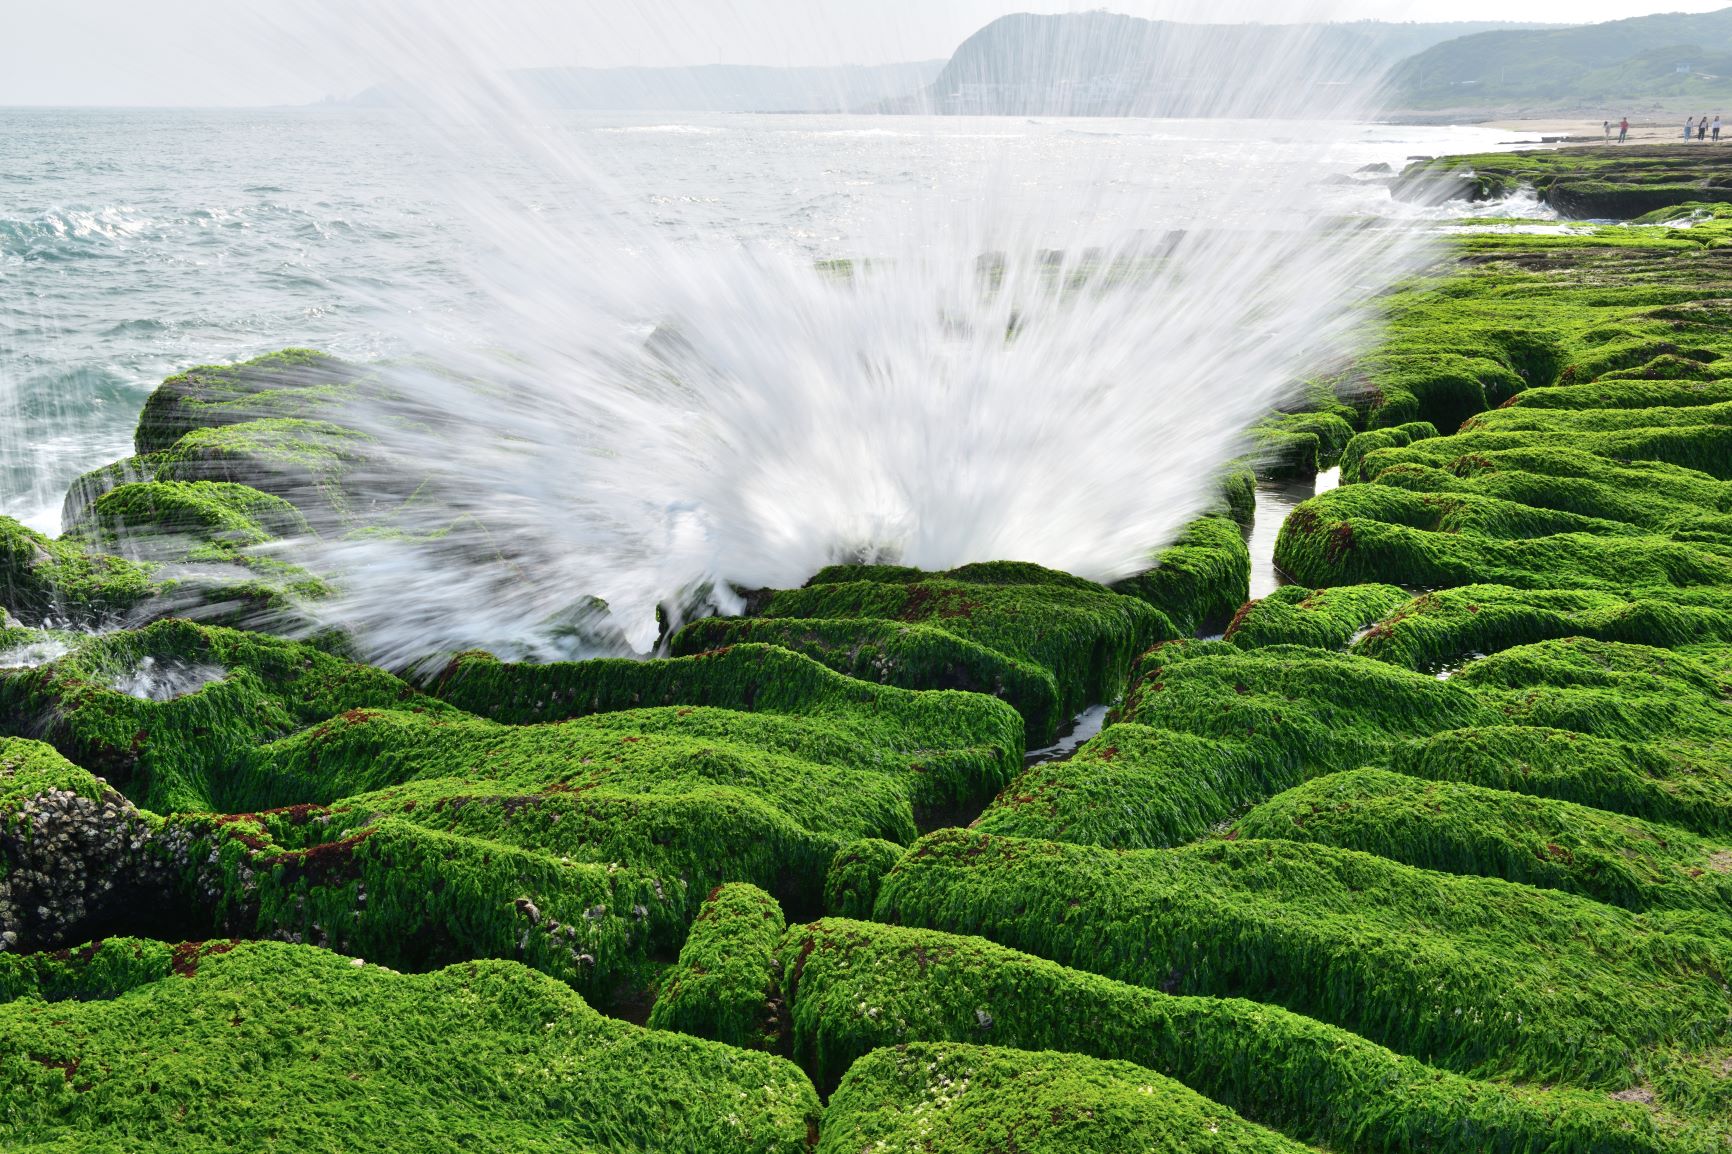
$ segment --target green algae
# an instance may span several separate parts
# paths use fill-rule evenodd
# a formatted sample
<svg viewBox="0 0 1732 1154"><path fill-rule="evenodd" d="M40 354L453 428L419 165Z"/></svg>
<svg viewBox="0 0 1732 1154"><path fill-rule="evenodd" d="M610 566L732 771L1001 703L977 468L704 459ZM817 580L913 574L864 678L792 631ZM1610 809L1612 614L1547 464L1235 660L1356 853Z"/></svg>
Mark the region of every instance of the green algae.
<svg viewBox="0 0 1732 1154"><path fill-rule="evenodd" d="M1680 827L1708 836L1732 836L1732 758L1706 748L1686 749L1596 737L1571 731L1533 726L1489 726L1481 728L1446 732L1396 745L1389 754L1389 768L1414 777L1475 785L1579 803Z"/></svg>
<svg viewBox="0 0 1732 1154"><path fill-rule="evenodd" d="M448 720L394 712L353 712L259 751L253 796L259 809L320 802L343 824L361 825L383 814L445 833L512 844L579 861L650 866L686 880L697 896L725 880L750 880L801 909L817 908L826 867L840 846L865 836L910 841L917 829L913 797L920 791L956 786L934 769L931 780L906 761L873 767L870 747L850 761L793 751L817 738L857 749L836 731L744 715L709 717L718 712L687 708L632 713L539 727L508 727L476 720ZM995 789L995 778L972 788L984 795Z"/></svg>
<svg viewBox="0 0 1732 1154"><path fill-rule="evenodd" d="M1717 380L1709 382L1674 379L1635 382L1617 381L1601 377L1587 384L1527 390L1513 398L1508 404L1511 409L1618 409L1677 408L1695 405L1712 406L1732 402L1732 382Z"/></svg>
<svg viewBox="0 0 1732 1154"><path fill-rule="evenodd" d="M167 378L146 400L135 435L136 452L141 456L165 452L192 431L263 419L304 417L319 408L332 407L353 393L352 384L364 375L362 370L325 354L307 349L287 349L237 364L199 366Z"/></svg>
<svg viewBox="0 0 1732 1154"><path fill-rule="evenodd" d="M161 812L218 809L229 778L255 747L352 708L399 706L434 712L455 712L384 671L349 662L304 643L170 619L136 630L84 637L67 656L33 669L0 672L0 732L37 732L77 763L104 775L139 805ZM190 692L162 702L132 695L115 686L138 672L146 661L163 665L177 664L206 670L212 679Z"/></svg>
<svg viewBox="0 0 1732 1154"><path fill-rule="evenodd" d="M787 927L780 908L771 896L750 885L728 884L714 890L695 919L676 964L664 980L647 1023L652 1029L674 1030L748 1049L772 1049L780 1028L772 974L776 948Z"/></svg>
<svg viewBox="0 0 1732 1154"><path fill-rule="evenodd" d="M1303 778L1367 763L1395 741L1486 722L1492 715L1484 703L1460 683L1446 682L1361 657L1294 646L1276 646L1246 651L1226 642L1162 646L1145 656L1115 719L1236 744L1259 753L1269 793Z"/></svg>
<svg viewBox="0 0 1732 1154"><path fill-rule="evenodd" d="M1315 590L1296 585L1283 586L1271 594L1245 606L1231 624L1223 639L1248 650L1274 645L1302 645L1320 649L1344 649L1363 631L1369 629L1411 599L1407 593L1394 585L1347 585Z"/></svg>
<svg viewBox="0 0 1732 1154"><path fill-rule="evenodd" d="M1263 796L1279 773L1258 752L1240 745L1137 724L1123 723L1109 726L1068 759L1037 764L1024 771L982 813L971 828L988 833L1121 848L1149 848L1182 844L1207 832L1237 807Z"/></svg>
<svg viewBox="0 0 1732 1154"><path fill-rule="evenodd" d="M1258 481L1255 470L1241 462L1236 462L1225 471L1220 479L1220 500L1211 512L1229 517L1247 534L1251 529L1255 521L1257 485Z"/></svg>
<svg viewBox="0 0 1732 1154"><path fill-rule="evenodd" d="M1031 747L1051 743L1064 720L1057 683L1051 671L963 638L936 625L861 619L825 620L765 618L707 618L683 627L669 642L674 657L690 657L740 644L771 645L807 656L848 677L909 689L953 689L997 696L1018 711L1025 721L1025 743Z"/></svg>
<svg viewBox="0 0 1732 1154"><path fill-rule="evenodd" d="M1250 429L1251 452L1258 474L1266 478L1277 479L1310 477L1334 465L1353 436L1352 409L1341 411L1314 411L1271 414Z"/></svg>
<svg viewBox="0 0 1732 1154"><path fill-rule="evenodd" d="M1392 189L1397 198L1495 200L1508 196L1524 185L1533 187L1542 200L1568 219L1632 219L1692 206L1726 202L1721 159L1710 150L1681 149L1665 144L1558 150L1534 150L1438 158L1409 164Z"/></svg>
<svg viewBox="0 0 1732 1154"><path fill-rule="evenodd" d="M91 773L73 764L45 743L14 737L0 737L0 827L12 831L8 823L15 822L20 804L50 791L68 792L91 800L99 800L105 792L105 785Z"/></svg>
<svg viewBox="0 0 1732 1154"><path fill-rule="evenodd" d="M114 996L79 1002L20 996L0 1008L0 1140L13 1146L173 1150L262 1148L426 1150L805 1151L819 1106L806 1078L783 1060L602 1018L566 987L511 962L469 962L426 975L402 975L322 951L278 944L213 942L174 948L168 975L107 985ZM112 941L94 949L82 968L92 972L133 944ZM137 967L157 967L163 947L139 942Z"/></svg>
<svg viewBox="0 0 1732 1154"><path fill-rule="evenodd" d="M1704 840L1687 831L1581 805L1471 785L1431 781L1370 769L1317 778L1276 796L1240 819L1235 828L1246 838L1280 838L1360 850L1422 868L1495 877L1578 894L1633 910L1692 909L1722 916L1732 907L1732 843Z"/></svg>
<svg viewBox="0 0 1732 1154"><path fill-rule="evenodd" d="M1455 679L1497 714L1502 724L1523 724L1570 730L1619 741L1656 743L1678 750L1724 751L1732 726L1732 671L1706 654L1576 638L1568 638L1503 651L1467 665Z"/></svg>
<svg viewBox="0 0 1732 1154"><path fill-rule="evenodd" d="M227 559L244 549L276 539L305 535L310 531L303 516L292 504L248 486L221 482L140 482L118 485L94 501L84 520L66 525L67 533L111 553L135 552L153 558Z"/></svg>
<svg viewBox="0 0 1732 1154"><path fill-rule="evenodd" d="M1220 626L1228 622L1249 597L1251 569L1250 552L1239 524L1229 518L1210 516L1187 524L1173 544L1156 553L1154 569L1113 585L1114 590L1138 598L1161 610L1181 634L1193 635L1212 625Z"/></svg>
<svg viewBox="0 0 1732 1154"><path fill-rule="evenodd" d="M904 846L880 839L861 839L844 846L836 852L826 873L824 895L824 909L834 916L868 918L876 902L878 889L884 877L906 851Z"/></svg>
<svg viewBox="0 0 1732 1154"><path fill-rule="evenodd" d="M1061 711L1066 716L1114 695L1132 659L1150 644L1179 635L1171 621L1150 606L1097 585L1029 566L974 566L912 580L884 580L865 569L857 580L845 569L825 570L802 589L770 592L752 614L764 618L828 619L859 618L937 623L952 633L1051 671L1060 691Z"/></svg>
<svg viewBox="0 0 1732 1154"><path fill-rule="evenodd" d="M923 838L886 879L875 912L879 920L969 934L1128 983L1177 993L1266 999L1426 1062L1473 1076L1501 1076L1619 1090L1634 1084L1643 1056L1669 1045L1697 1050L1724 1043L1728 998L1717 978L1729 945L1722 922L1667 923L1560 893L1489 879L1428 872L1363 853L1281 841L1217 841L1172 850L1116 851L952 830Z"/></svg>
<svg viewBox="0 0 1732 1154"><path fill-rule="evenodd" d="M0 1005L25 999L38 999L45 1002L109 1000L172 975L176 962L176 947L164 942L132 938L113 938L93 942L75 951L70 949L46 953L0 953Z"/></svg>
<svg viewBox="0 0 1732 1154"><path fill-rule="evenodd" d="M1732 491L1725 483L1700 472L1658 462L1604 459L1566 447L1500 449L1456 455L1453 437L1405 453L1377 453L1372 459L1376 484L1432 493L1465 493L1654 530L1669 530L1682 525L1712 523L1728 509Z"/></svg>
<svg viewBox="0 0 1732 1154"><path fill-rule="evenodd" d="M1061 1054L1038 1054L979 1046L921 1043L873 1051L852 1068L826 1109L818 1154L854 1154L858 1151L914 1149L940 1154L1013 1149L1031 1154L1087 1154L1134 1149L1163 1154L1186 1152L1301 1152L1304 1147L1254 1125L1165 1077L1132 1065Z"/></svg>
<svg viewBox="0 0 1732 1154"><path fill-rule="evenodd" d="M55 541L9 518L0 517L0 606L28 622L38 623L54 617L90 623L122 614L147 598L153 590L149 568L121 558L91 552L75 542Z"/></svg>
<svg viewBox="0 0 1732 1154"><path fill-rule="evenodd" d="M1265 1004L1242 999L1179 996L1107 979L971 937L869 922L828 919L792 929L780 944L779 958L789 1009L793 1055L819 1086L828 1087L871 1051L919 1042L983 1043L1031 1051L1060 1051L1129 1062L1163 1075L1297 1141L1342 1151L1397 1154L1418 1149L1476 1154L1481 1152L1659 1150L1672 1147L1642 1107L1579 1091L1526 1089L1476 1081L1405 1058L1344 1030Z"/></svg>
<svg viewBox="0 0 1732 1154"><path fill-rule="evenodd" d="M1341 480L1345 485L1362 480L1362 464L1366 456L1381 449L1406 447L1416 441L1433 438L1439 435L1436 427L1427 422L1415 422L1398 426L1374 429L1357 435L1348 443L1341 457Z"/></svg>
<svg viewBox="0 0 1732 1154"><path fill-rule="evenodd" d="M1666 647L1732 640L1732 594L1717 594L1702 604L1689 604L1677 592L1663 591L1634 599L1582 589L1514 589L1492 585L1469 585L1422 595L1393 609L1354 645L1355 652L1415 668L1435 667L1472 654L1489 653L1535 642L1574 637Z"/></svg>
<svg viewBox="0 0 1732 1154"><path fill-rule="evenodd" d="M396 968L421 971L475 958L514 959L564 982L600 1006L630 1005L652 983L660 963L673 958L696 904L676 877L616 863L585 862L463 833L446 832L394 817L344 824L308 812L314 841L300 849L275 843L268 823L246 817L180 821L168 831L191 868L183 883L188 895L206 903L220 933L249 938L269 938L364 955Z"/></svg>
<svg viewBox="0 0 1732 1154"><path fill-rule="evenodd" d="M1700 1149L1727 1127L1722 839L1732 832L1732 456L1723 226L1710 218L1697 228L1611 228L1569 237L1471 236L1452 242L1453 259L1384 299L1384 344L1329 386L1253 431L1269 469L1308 473L1340 456L1346 487L1306 503L1283 532L1277 562L1305 583L1241 608L1251 474L1223 478L1223 516L1196 521L1151 571L1112 590L1034 566L999 562L935 575L899 566L834 566L802 589L746 594L749 617L695 623L671 640L676 661L514 666L466 654L423 696L383 675L309 664L311 683L356 678L325 697L241 660L219 680L168 702L113 701L115 681L142 655L209 661L210 639L86 646L45 672L0 674L0 715L15 701L61 748L171 816L142 815L151 860L174 870L172 901L206 910L214 933L287 937L422 969L475 957L516 958L625 1013L662 977L660 1015L759 1047L785 1028L825 1086L875 1047L982 1043L1138 1062L1297 1140L1339 1149ZM191 539L196 560L227 559L294 526L283 500L320 529L357 522L343 478L366 445L335 424L353 372L288 355L238 383L208 369L165 389L138 458L84 478L69 497L71 538L28 550L32 564L108 565L91 551L152 534ZM1113 1081L1048 1054L1004 1057L1002 1090L948 1114L957 1081L897 1084L881 1048L861 1061L821 1139L828 1150L917 1136L976 1150L993 1126L1029 1139L1090 1093L1146 1145L1171 1139L1118 1111ZM19 960L0 950L0 992L127 998L162 977L163 946ZM1078 707L1122 696L1114 722L1070 759L1018 769L1022 743L1043 744ZM829 922L788 934L781 959L793 1021L781 1020L766 928L789 912L903 919L932 929ZM36 750L53 785L100 803L101 781ZM66 607L102 578L58 572L36 582ZM1226 644L1151 645L1232 617ZM1465 1080L1465 1073L1615 1090L1619 1096ZM713 887L742 918L689 921ZM971 834L943 831L905 850L918 831L968 819L996 792ZM921 1130L936 1112L973 1132ZM919 1112L897 1095L931 1088Z"/></svg>
<svg viewBox="0 0 1732 1154"><path fill-rule="evenodd" d="M697 622L673 641L675 652L695 653L710 645L751 639L785 643L839 671L910 688L961 688L1000 695L1024 712L1029 745L1049 744L1064 723L1089 705L1114 698L1132 659L1151 643L1180 635L1173 621L1157 608L1094 583L1025 563L991 563L935 574L898 566L834 566L819 572L803 589L763 591L750 597L749 618Z"/></svg>
<svg viewBox="0 0 1732 1154"><path fill-rule="evenodd" d="M280 417L191 430L157 456L157 479L168 481L210 481L243 484L286 499L321 526L342 523L355 513L342 480L360 460L371 439L366 434L338 424L296 417Z"/></svg>
<svg viewBox="0 0 1732 1154"><path fill-rule="evenodd" d="M1286 521L1276 544L1275 563L1298 583L1315 587L1380 581L1408 587L1432 588L1471 584L1494 584L1541 589L1559 586L1617 592L1654 588L1732 585L1732 558L1709 543L1692 543L1656 533L1644 534L1631 525L1463 493L1418 492L1382 484L1359 484L1328 492L1302 504Z"/></svg>

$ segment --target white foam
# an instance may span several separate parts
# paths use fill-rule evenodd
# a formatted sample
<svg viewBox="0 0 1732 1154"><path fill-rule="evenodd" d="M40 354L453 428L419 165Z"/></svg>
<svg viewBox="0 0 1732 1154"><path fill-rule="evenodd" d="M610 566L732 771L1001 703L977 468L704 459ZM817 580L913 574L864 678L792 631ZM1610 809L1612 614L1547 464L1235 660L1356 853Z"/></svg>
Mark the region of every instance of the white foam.
<svg viewBox="0 0 1732 1154"><path fill-rule="evenodd" d="M142 700L164 702L188 695L224 678L228 673L222 666L208 663L189 662L176 658L159 658L145 655L137 664L111 681L110 686L117 691Z"/></svg>
<svg viewBox="0 0 1732 1154"><path fill-rule="evenodd" d="M520 107L472 53L480 30L464 6L443 5L433 17L359 41L401 52L401 86L421 93L430 150L450 150L449 194L491 246L493 260L473 268L484 347L421 345L446 370L409 376L393 402L343 415L375 438L384 493L401 491L405 473L426 478L421 499L396 520L400 534L322 544L312 564L336 579L342 596L307 609L357 633L373 659L395 665L474 645L524 657L656 643L659 615L738 607L735 588L788 587L835 560L886 559L935 570L990 559L1027 560L1103 581L1130 575L1216 498L1214 477L1245 448L1245 429L1365 337L1360 309L1413 266L1416 230L1341 222L1342 202L1319 179L1345 156L1364 164L1362 130L1349 124L1164 122L1159 129L1187 143L1133 150L1076 132L1150 133L1146 122L1027 124L1020 138L955 148L956 120L901 118L859 130L926 133L933 145L852 203L845 240L822 255L856 260L852 276L814 267L810 251L748 243L707 219L669 221L676 204L642 212L647 190L611 169L606 177L544 116ZM574 190L558 212L536 212L444 127L477 124ZM1282 67L1226 60L1247 89L1304 90ZM827 170L790 208L859 188L858 173Z"/></svg>
<svg viewBox="0 0 1732 1154"><path fill-rule="evenodd" d="M72 647L68 642L56 637L48 637L19 646L0 651L0 669L10 670L29 669L52 663L70 652Z"/></svg>

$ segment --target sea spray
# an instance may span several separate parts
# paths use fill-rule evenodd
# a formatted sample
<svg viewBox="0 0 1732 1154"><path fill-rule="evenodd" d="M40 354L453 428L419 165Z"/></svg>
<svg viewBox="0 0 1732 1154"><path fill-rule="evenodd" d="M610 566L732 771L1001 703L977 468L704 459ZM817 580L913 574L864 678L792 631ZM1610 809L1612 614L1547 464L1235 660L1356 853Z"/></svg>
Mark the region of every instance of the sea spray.
<svg viewBox="0 0 1732 1154"><path fill-rule="evenodd" d="M473 267L475 311L439 333L404 327L420 361L343 414L374 446L350 487L376 486L382 517L364 533L298 544L292 552L335 580L340 595L309 608L323 622L349 628L374 660L405 666L470 646L527 658L652 649L661 631L694 613L738 611L744 589L795 585L836 560L892 561L934 570L993 558L1031 561L1104 581L1146 569L1150 553L1211 503L1219 470L1245 449L1244 430L1306 379L1349 356L1367 330L1364 305L1417 259L1417 238L1384 222L1335 216L1323 182L1345 124L1240 120L1191 165L1135 169L1097 151L1091 165L1042 164L1011 143L854 198L837 236L783 245L682 216L605 159L606 143L522 103L462 16L442 7L390 42L405 125L449 156L446 192L486 243ZM1218 70L1268 92L1307 92L1300 52L1256 73L1235 59ZM1072 121L1058 133L1114 134L1121 121ZM893 118L885 130L942 133L941 121ZM1013 141L1031 134L1021 121L982 121ZM359 27L355 42L386 43Z"/></svg>

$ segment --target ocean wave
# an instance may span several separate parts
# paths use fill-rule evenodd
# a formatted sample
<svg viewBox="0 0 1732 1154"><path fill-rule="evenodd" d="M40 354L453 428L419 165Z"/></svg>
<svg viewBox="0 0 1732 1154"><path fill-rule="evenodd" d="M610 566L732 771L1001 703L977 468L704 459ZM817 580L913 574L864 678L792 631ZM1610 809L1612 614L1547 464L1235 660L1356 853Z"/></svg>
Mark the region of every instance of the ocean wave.
<svg viewBox="0 0 1732 1154"><path fill-rule="evenodd" d="M603 134L620 135L655 134L676 135L719 135L727 130L718 127L681 124L622 126L600 128L595 131Z"/></svg>
<svg viewBox="0 0 1732 1154"><path fill-rule="evenodd" d="M94 209L84 209L53 207L34 217L0 218L0 244L63 240L121 240L137 236L155 227L155 221L127 206L115 205Z"/></svg>

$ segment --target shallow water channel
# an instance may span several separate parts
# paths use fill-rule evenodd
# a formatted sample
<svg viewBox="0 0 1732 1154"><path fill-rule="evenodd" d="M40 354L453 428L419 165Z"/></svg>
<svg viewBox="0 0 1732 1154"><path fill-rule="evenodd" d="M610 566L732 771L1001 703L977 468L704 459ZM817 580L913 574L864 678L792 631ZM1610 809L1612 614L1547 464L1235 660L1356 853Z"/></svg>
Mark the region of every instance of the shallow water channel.
<svg viewBox="0 0 1732 1154"><path fill-rule="evenodd" d="M1250 599L1263 598L1290 581L1276 566L1273 559L1277 537L1286 518L1297 505L1318 494L1340 486L1340 469L1334 468L1318 474L1314 479L1305 481L1262 481L1257 485L1255 521L1248 540L1251 558Z"/></svg>

